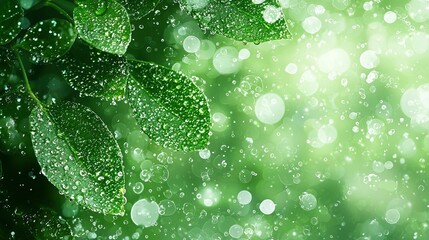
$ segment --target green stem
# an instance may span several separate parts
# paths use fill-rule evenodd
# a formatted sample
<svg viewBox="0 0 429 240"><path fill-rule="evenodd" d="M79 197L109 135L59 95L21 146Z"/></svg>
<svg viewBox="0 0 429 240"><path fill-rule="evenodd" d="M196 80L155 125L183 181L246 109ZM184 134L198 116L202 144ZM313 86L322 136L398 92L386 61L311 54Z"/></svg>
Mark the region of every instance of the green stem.
<svg viewBox="0 0 429 240"><path fill-rule="evenodd" d="M43 107L43 105L39 99L36 96L33 92L30 86L28 78L26 72L25 67L18 52L15 51L15 54L18 60L22 73L24 80L24 82L25 88L30 96L39 106Z"/></svg>
<svg viewBox="0 0 429 240"><path fill-rule="evenodd" d="M71 22L75 21L73 19L65 10L55 3L50 1L51 0L48 0L45 4L45 6L48 6L53 8L60 12L63 16L64 16Z"/></svg>

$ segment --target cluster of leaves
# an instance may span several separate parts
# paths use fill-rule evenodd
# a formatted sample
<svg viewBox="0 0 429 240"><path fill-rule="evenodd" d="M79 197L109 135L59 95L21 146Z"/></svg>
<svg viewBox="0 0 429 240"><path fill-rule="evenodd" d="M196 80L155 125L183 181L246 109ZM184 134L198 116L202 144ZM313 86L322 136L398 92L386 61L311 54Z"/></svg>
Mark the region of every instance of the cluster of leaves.
<svg viewBox="0 0 429 240"><path fill-rule="evenodd" d="M35 106L30 114L31 138L35 154L45 176L65 195L91 210L105 214L123 215L124 211L124 181L123 159L120 149L113 135L102 120L88 107L72 102L56 102L45 104L32 92L25 68L27 62L34 64L52 64L56 65L70 86L85 96L97 97L108 101L119 101L123 100L129 104L138 123L146 134L157 143L168 148L187 151L205 148L208 142L210 123L210 117L207 99L189 77L157 64L126 58L125 54L132 38L131 21L138 20L154 9L161 0L77 0L73 2L64 0L43 0L28 11L43 7L52 7L62 14L63 18L45 19L34 24L22 32L22 20L26 13L21 7L18 0L3 0L0 6L0 84L4 89L12 70L17 65L21 68L23 83ZM196 19L203 28L238 40L250 42L262 42L277 39L290 38L284 18L270 24L263 20L262 12L268 4L276 5L275 0L269 0L257 5L250 1L232 0L178 0L179 5ZM28 56L23 62L20 56Z"/></svg>

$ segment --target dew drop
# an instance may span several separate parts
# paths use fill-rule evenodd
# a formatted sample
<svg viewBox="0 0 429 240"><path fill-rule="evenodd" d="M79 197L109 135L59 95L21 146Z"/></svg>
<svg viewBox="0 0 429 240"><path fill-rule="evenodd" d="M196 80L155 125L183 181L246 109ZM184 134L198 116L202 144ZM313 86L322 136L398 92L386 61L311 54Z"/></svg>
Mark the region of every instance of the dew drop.
<svg viewBox="0 0 429 240"><path fill-rule="evenodd" d="M278 122L283 118L285 111L285 106L282 98L278 95L274 93L269 93L263 95L257 99L255 106L255 114L259 121L266 124L274 124Z"/></svg>
<svg viewBox="0 0 429 240"><path fill-rule="evenodd" d="M149 227L155 225L158 219L159 215L159 207L157 203L152 201L150 203L149 201L145 199L141 199L136 202L132 207L131 212L131 218L135 225L141 225L145 227Z"/></svg>
<svg viewBox="0 0 429 240"><path fill-rule="evenodd" d="M262 201L259 207L260 210L263 214L268 215L272 214L274 212L275 208L275 204L272 200L268 199L266 199Z"/></svg>

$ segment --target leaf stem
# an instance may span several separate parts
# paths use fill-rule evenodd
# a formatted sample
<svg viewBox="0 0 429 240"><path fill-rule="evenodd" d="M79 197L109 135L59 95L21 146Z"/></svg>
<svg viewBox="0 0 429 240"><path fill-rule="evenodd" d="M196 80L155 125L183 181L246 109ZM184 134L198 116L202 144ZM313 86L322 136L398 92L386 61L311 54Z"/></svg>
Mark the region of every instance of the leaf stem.
<svg viewBox="0 0 429 240"><path fill-rule="evenodd" d="M25 67L19 54L16 50L15 53L15 54L19 63L22 73L24 80L24 84L25 88L30 96L37 104L43 108L43 104L41 102L36 96L33 92L29 83L28 77L27 76Z"/></svg>
<svg viewBox="0 0 429 240"><path fill-rule="evenodd" d="M55 3L50 1L51 0L48 0L45 4L45 6L48 6L55 9L60 12L63 16L67 18L67 20L68 20L73 23L74 21L73 19L65 10Z"/></svg>

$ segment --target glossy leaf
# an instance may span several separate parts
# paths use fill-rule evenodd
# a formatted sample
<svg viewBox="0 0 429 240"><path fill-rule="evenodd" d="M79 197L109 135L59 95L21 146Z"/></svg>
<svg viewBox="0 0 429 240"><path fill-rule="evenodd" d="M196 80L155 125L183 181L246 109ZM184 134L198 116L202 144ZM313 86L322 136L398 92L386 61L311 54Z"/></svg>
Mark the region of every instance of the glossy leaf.
<svg viewBox="0 0 429 240"><path fill-rule="evenodd" d="M21 19L23 16L23 11L19 4L18 0L2 0L0 4L0 45L6 44L13 40L19 33L21 30Z"/></svg>
<svg viewBox="0 0 429 240"><path fill-rule="evenodd" d="M156 142L166 147L176 149L181 149L187 151L201 149L206 147L208 141L210 122L210 117L209 110L205 96L194 84L192 80L182 74L161 66L150 63L138 61L130 61L130 77L127 86L127 93L128 101L139 124L144 132Z"/></svg>
<svg viewBox="0 0 429 240"><path fill-rule="evenodd" d="M81 38L88 43L99 50L115 54L124 54L131 40L131 26L129 18L125 8L120 4L113 0L96 0L92 1L87 1L79 2L80 5L74 9L74 18L76 27Z"/></svg>
<svg viewBox="0 0 429 240"><path fill-rule="evenodd" d="M130 19L134 20L138 20L140 19L149 13L154 10L154 8L163 0L118 0L118 2L122 4L125 8L127 11L130 18Z"/></svg>
<svg viewBox="0 0 429 240"><path fill-rule="evenodd" d="M43 173L53 185L57 187L63 194L94 211L106 214L123 215L124 193L123 158L119 147L111 132L98 116L91 109L76 103L66 102L44 107L38 106L34 108L30 116L31 136L34 150Z"/></svg>
<svg viewBox="0 0 429 240"><path fill-rule="evenodd" d="M274 40L292 38L287 26L281 8L277 5L276 0L267 0L257 5L250 0L196 0L178 0L182 8L188 11L199 23L201 27L230 38L241 41L259 43Z"/></svg>
<svg viewBox="0 0 429 240"><path fill-rule="evenodd" d="M74 89L87 96L98 97L109 100L119 100L123 98L125 94L125 86L129 73L128 66L125 58L121 56L109 54L87 46L78 44L75 44L70 52L61 58L57 66L60 69L63 76Z"/></svg>
<svg viewBox="0 0 429 240"><path fill-rule="evenodd" d="M72 24L66 20L62 19L50 19L39 22L28 30L22 41L17 45L21 48L26 50L32 54L32 60L36 62L46 62L58 58L67 53L74 43L77 35L76 30Z"/></svg>

